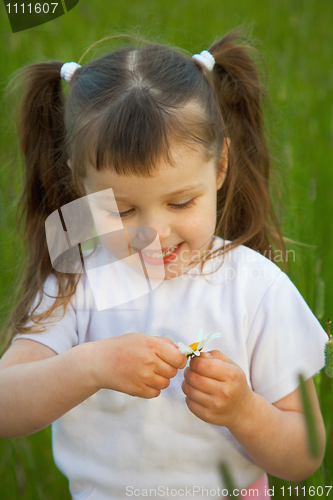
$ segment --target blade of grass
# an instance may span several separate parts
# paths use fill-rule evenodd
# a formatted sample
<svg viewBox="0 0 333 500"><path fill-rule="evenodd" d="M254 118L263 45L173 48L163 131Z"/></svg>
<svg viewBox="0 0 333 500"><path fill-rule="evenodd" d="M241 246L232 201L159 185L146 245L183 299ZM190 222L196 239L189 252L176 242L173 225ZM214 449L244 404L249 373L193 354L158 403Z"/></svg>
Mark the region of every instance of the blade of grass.
<svg viewBox="0 0 333 500"><path fill-rule="evenodd" d="M320 451L320 447L318 434L315 420L313 411L303 375L299 373L298 377L300 386L302 403L307 427L308 439L309 449L311 453L315 457L319 456Z"/></svg>
<svg viewBox="0 0 333 500"><path fill-rule="evenodd" d="M226 463L222 462L220 465L220 472L223 479L224 484L226 487L229 493L229 498L234 498L234 496L232 493L235 489L236 487L233 480L231 473Z"/></svg>

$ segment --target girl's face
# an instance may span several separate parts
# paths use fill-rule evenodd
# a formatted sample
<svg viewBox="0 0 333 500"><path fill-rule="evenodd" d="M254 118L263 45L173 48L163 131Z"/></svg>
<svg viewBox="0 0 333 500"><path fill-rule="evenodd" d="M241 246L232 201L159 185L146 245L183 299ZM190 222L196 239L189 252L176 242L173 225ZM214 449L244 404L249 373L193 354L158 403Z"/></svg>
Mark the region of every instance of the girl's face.
<svg viewBox="0 0 333 500"><path fill-rule="evenodd" d="M162 162L153 177L147 178L135 176L118 175L115 171L109 170L98 172L90 165L87 169L83 184L87 195L112 188L117 207L109 207L108 219L104 218L104 228L106 220L110 221L110 231L126 226L130 235L131 226L143 226L155 229L158 236L163 253L177 247L170 255L163 257L165 279L172 279L184 273L192 259L198 262L204 255L209 246L216 227L216 215L217 193L224 181L227 167L226 146L223 150L219 171L215 166L213 158L208 163L204 160L200 151L187 148L175 147L170 150L175 161L175 168ZM139 248L138 239L146 237L143 232L137 232L137 246ZM150 264L154 264L154 255L148 255ZM161 256L155 255L155 260L161 262ZM131 243L132 250L135 245L134 239ZM146 245L141 244L141 249Z"/></svg>

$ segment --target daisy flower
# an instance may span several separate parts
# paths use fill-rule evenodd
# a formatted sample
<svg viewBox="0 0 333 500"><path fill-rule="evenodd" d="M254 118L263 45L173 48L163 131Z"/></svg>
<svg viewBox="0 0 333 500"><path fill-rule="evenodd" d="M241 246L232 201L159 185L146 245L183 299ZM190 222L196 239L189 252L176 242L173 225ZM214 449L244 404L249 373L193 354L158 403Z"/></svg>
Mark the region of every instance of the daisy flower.
<svg viewBox="0 0 333 500"><path fill-rule="evenodd" d="M196 334L196 342L191 344L188 346L184 345L182 342L178 342L179 349L187 356L187 358L195 356L200 356L200 351L211 341L221 336L221 333L217 330L210 332L203 337L203 330L201 327Z"/></svg>

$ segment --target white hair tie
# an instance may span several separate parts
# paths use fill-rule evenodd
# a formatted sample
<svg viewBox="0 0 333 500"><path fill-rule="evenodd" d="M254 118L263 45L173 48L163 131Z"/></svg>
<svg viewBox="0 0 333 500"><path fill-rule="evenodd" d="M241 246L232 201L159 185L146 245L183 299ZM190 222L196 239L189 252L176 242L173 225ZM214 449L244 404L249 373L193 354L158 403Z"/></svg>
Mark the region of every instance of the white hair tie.
<svg viewBox="0 0 333 500"><path fill-rule="evenodd" d="M203 50L200 54L195 54L191 57L193 58L202 64L210 71L212 70L215 64L215 59L213 55L208 51L207 50Z"/></svg>
<svg viewBox="0 0 333 500"><path fill-rule="evenodd" d="M64 79L69 85L70 83L73 75L76 70L81 67L81 65L77 63L74 62L64 63L60 70L60 78Z"/></svg>

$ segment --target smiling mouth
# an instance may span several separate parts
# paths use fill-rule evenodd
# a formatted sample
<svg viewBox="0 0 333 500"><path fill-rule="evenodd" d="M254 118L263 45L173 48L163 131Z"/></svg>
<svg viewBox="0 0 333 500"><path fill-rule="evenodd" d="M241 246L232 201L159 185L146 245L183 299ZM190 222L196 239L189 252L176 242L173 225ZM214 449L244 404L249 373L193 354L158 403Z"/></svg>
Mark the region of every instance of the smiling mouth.
<svg viewBox="0 0 333 500"><path fill-rule="evenodd" d="M172 247L169 247L168 249L161 253L162 252L150 252L146 250L141 252L148 257L155 258L159 258L168 256L176 250L180 244L180 243Z"/></svg>

